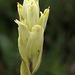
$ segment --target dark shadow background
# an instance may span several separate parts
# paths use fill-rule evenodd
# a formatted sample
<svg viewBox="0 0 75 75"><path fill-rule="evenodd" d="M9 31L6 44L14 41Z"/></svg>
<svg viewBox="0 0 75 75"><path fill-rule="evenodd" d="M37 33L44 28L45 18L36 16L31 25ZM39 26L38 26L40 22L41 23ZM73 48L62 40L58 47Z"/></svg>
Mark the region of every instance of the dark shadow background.
<svg viewBox="0 0 75 75"><path fill-rule="evenodd" d="M42 12L43 10L49 6L51 7L50 9L50 13L47 25L45 32L44 48L42 61L40 67L36 73L34 74L37 75L75 75L75 0L40 0L40 8ZM21 58L18 51L17 42L18 35L17 26L18 28L17 24L14 23L14 19L18 18L17 7L17 2L20 2L22 5L22 0L0 0L0 75L20 75L19 72L21 60Z"/></svg>

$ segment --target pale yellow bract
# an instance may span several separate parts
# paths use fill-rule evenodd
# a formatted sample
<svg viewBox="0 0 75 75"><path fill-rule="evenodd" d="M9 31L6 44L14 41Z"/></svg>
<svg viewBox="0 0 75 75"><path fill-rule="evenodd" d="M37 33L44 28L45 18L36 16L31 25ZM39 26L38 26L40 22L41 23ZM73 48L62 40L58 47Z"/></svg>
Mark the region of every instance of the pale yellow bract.
<svg viewBox="0 0 75 75"><path fill-rule="evenodd" d="M21 68L20 71L21 75L32 75L36 72L40 65L42 56L43 44L44 37L44 33L46 26L47 21L49 13L49 8L45 9L44 13L40 12L39 5L39 1L37 0L24 0L23 5L23 7L21 4L17 3L18 10L20 21L16 19L15 21L18 25L18 31L19 35L18 42L19 51L22 58ZM41 16L39 16L39 13L41 13Z"/></svg>

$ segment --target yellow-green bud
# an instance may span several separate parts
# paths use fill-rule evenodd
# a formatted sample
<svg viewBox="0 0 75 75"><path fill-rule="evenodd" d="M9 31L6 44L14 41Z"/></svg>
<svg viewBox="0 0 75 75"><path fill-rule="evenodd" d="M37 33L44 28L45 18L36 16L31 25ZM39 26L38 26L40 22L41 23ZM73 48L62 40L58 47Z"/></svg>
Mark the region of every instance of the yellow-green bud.
<svg viewBox="0 0 75 75"><path fill-rule="evenodd" d="M41 16L39 18L39 11L40 13L39 8L39 4L38 0L24 0L23 5L22 7L22 5L18 3L17 8L18 6L18 10L20 21L16 19L15 21L18 25L18 34L19 32L18 45L19 51L22 58L21 71L20 69L21 75L31 75L35 73L39 67L39 66L41 62L42 53L43 47L44 33L46 26L47 21L49 13L49 8L45 9L44 13L41 12Z"/></svg>

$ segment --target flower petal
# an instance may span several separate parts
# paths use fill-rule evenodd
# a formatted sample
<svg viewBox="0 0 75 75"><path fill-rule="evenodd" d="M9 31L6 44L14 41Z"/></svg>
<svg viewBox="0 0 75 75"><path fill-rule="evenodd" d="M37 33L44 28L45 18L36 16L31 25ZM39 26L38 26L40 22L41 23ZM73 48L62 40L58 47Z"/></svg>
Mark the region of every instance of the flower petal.
<svg viewBox="0 0 75 75"><path fill-rule="evenodd" d="M30 33L28 29L24 24L17 20L14 21L19 25L18 30L19 34L18 43L19 51L22 58L23 59L26 61L28 61L25 59L27 59L26 46L28 39L30 35Z"/></svg>
<svg viewBox="0 0 75 75"><path fill-rule="evenodd" d="M27 52L28 57L31 62L32 62L33 66L33 70L34 72L33 73L37 70L40 64L41 60L42 53L43 41L43 31L44 33L43 27L42 29L40 25L35 25L32 29L29 39L26 46Z"/></svg>
<svg viewBox="0 0 75 75"><path fill-rule="evenodd" d="M27 10L29 5L29 1L28 0L24 0L22 10L22 14L25 20L26 18L27 20Z"/></svg>
<svg viewBox="0 0 75 75"><path fill-rule="evenodd" d="M38 50L38 53L36 55L33 59L33 70L32 74L34 74L36 72L40 65L42 56L43 46L43 39L42 42L40 50Z"/></svg>
<svg viewBox="0 0 75 75"><path fill-rule="evenodd" d="M22 6L18 1L17 3L17 7L19 15L20 20L23 20L22 11Z"/></svg>
<svg viewBox="0 0 75 75"><path fill-rule="evenodd" d="M49 8L47 9L45 9L44 14L41 12L41 16L38 22L39 26L40 24L44 29L45 30L48 18L49 14Z"/></svg>
<svg viewBox="0 0 75 75"><path fill-rule="evenodd" d="M32 2L34 3L31 3L27 11L27 21L28 27L31 31L31 29L35 24L37 24L39 17L39 9L37 5L35 4L37 3Z"/></svg>

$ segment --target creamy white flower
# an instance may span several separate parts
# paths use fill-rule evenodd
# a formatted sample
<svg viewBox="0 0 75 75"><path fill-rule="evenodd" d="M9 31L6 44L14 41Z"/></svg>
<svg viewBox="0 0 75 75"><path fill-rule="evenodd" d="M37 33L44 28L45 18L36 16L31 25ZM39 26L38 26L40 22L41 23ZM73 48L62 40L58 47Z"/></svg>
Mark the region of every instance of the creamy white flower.
<svg viewBox="0 0 75 75"><path fill-rule="evenodd" d="M49 13L49 8L45 9L44 13L41 12L41 16L39 16L40 11L39 8L39 4L38 0L24 0L23 5L22 7L22 5L18 3L17 8L18 6L18 10L20 21L16 19L15 21L18 25L18 34L19 32L18 45L20 54L23 60L21 66L21 75L25 75L23 74L29 75L34 74L39 67L41 61L43 46L44 33L46 26Z"/></svg>

